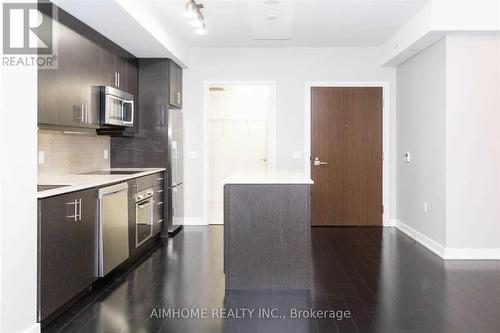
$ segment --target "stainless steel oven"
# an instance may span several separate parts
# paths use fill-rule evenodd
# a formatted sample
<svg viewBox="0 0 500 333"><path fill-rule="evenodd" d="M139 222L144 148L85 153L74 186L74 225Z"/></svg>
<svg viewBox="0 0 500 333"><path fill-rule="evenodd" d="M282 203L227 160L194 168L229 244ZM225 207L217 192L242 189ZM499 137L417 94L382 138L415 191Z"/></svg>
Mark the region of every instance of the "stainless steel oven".
<svg viewBox="0 0 500 333"><path fill-rule="evenodd" d="M134 127L134 96L128 93L109 86L103 86L101 89L101 125L109 126Z"/></svg>
<svg viewBox="0 0 500 333"><path fill-rule="evenodd" d="M143 243L152 237L153 233L153 218L154 200L153 196L155 191L151 188L137 193L136 198L136 247L140 246Z"/></svg>

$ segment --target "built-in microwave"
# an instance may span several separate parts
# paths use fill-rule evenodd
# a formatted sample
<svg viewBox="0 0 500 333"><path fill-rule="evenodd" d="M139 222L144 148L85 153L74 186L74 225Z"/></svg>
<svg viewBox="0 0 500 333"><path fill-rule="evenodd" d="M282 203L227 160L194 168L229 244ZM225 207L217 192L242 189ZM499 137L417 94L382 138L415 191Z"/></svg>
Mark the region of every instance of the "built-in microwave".
<svg viewBox="0 0 500 333"><path fill-rule="evenodd" d="M133 95L115 88L107 86L101 86L101 125L106 126L134 127L134 97Z"/></svg>

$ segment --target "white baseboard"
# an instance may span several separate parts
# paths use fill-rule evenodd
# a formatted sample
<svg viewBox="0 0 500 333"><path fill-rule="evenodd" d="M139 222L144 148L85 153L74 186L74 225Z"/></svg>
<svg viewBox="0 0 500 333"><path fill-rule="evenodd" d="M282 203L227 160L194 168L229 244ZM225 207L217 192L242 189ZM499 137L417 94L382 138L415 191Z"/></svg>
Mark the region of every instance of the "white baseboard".
<svg viewBox="0 0 500 333"><path fill-rule="evenodd" d="M185 226L194 225L207 225L207 223L206 219L198 217L184 217L184 221L183 221Z"/></svg>
<svg viewBox="0 0 500 333"><path fill-rule="evenodd" d="M445 258L445 247L416 230L399 220L394 219L394 225L397 229L406 234L434 253L442 258Z"/></svg>
<svg viewBox="0 0 500 333"><path fill-rule="evenodd" d="M23 333L40 333L41 331L41 327L39 323L36 323L29 328L23 331Z"/></svg>
<svg viewBox="0 0 500 333"><path fill-rule="evenodd" d="M500 248L447 248L445 254L445 259L456 260L500 260Z"/></svg>
<svg viewBox="0 0 500 333"><path fill-rule="evenodd" d="M445 260L500 260L500 248L447 248L438 243L399 220L395 219L391 219L391 221L396 228L410 237L414 239L422 245Z"/></svg>

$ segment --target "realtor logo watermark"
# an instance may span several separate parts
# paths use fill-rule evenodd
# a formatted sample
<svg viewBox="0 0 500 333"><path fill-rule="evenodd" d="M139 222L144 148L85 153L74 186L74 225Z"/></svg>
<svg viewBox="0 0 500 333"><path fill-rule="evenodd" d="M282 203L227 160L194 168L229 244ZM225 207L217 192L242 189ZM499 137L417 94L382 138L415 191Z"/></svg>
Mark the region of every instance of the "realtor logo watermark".
<svg viewBox="0 0 500 333"><path fill-rule="evenodd" d="M54 34L54 28L53 19L56 19L57 11L51 2L39 2L30 3L3 3L3 47L2 66L11 67L24 67L57 68L57 58Z"/></svg>

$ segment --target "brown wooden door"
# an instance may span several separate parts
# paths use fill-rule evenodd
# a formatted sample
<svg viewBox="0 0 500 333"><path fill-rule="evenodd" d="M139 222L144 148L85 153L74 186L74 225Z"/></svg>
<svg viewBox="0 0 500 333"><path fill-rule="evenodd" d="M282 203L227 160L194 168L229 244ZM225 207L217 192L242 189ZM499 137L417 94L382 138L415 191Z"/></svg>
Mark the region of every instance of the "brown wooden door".
<svg viewBox="0 0 500 333"><path fill-rule="evenodd" d="M314 181L311 198L312 210L311 225L360 226L372 225L377 226L382 225L382 97L382 87L313 87L311 91L311 174ZM314 161L316 157L327 164L315 165Z"/></svg>

